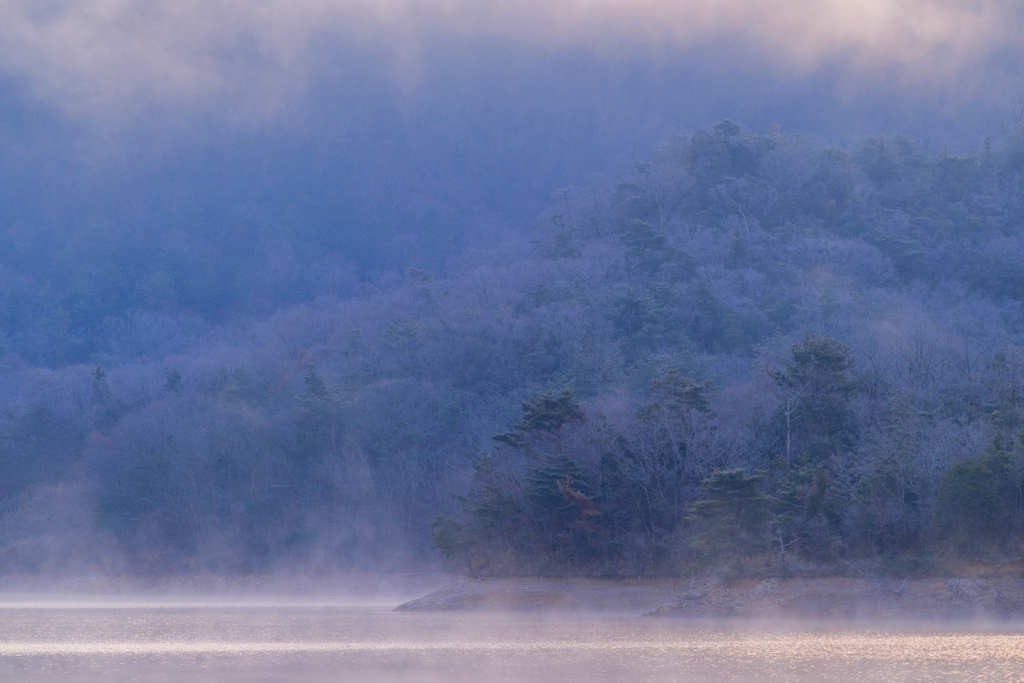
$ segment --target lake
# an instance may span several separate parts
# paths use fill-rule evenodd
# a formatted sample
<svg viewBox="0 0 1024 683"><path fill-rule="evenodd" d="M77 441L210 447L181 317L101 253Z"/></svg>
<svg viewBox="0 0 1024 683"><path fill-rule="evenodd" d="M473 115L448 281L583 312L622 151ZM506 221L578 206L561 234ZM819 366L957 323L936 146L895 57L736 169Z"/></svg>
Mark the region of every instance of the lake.
<svg viewBox="0 0 1024 683"><path fill-rule="evenodd" d="M114 683L133 681L313 681L484 681L488 683L524 681L1024 681L1024 630L1006 627L936 628L698 623L622 616L391 612L392 604L287 604L227 602L141 601L50 602L18 600L0 603L0 681L36 682L71 681Z"/></svg>

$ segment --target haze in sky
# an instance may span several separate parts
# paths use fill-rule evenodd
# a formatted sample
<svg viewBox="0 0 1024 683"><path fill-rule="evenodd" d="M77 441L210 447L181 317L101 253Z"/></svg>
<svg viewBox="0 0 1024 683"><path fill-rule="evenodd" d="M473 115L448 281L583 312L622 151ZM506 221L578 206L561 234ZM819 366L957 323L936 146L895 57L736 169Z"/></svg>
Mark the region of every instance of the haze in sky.
<svg viewBox="0 0 1024 683"><path fill-rule="evenodd" d="M910 134L928 150L980 150L986 135L998 142L1008 134L1011 104L1023 94L1021 33L1024 8L1011 0L887 0L663 2L656 0L560 0L545 2L361 0L167 1L106 0L60 1L3 0L0 4L0 176L6 180L0 219L37 235L43 226L102 219L152 225L184 213L213 227L241 211L250 223L299 217L308 225L336 215L345 225L333 231L355 269L373 273L413 262L435 266L466 244L491 243L527 225L554 189L581 185L620 173L659 144L725 117L759 131L775 125L829 143L852 142L869 133Z"/></svg>
<svg viewBox="0 0 1024 683"><path fill-rule="evenodd" d="M1020 57L1021 6L1012 0L852 0L808 1L719 0L715 2L648 0L568 0L508 2L469 0L268 0L254 3L228 0L196 1L87 0L80 2L5 0L0 6L0 40L5 71L27 79L31 91L73 110L111 115L111 107L140 106L140 100L190 107L210 98L238 98L258 113L293 96L323 69L344 68L344 54L332 49L338 42L378 47L393 63L395 77L410 87L421 81L430 43L439 39L498 38L511 41L523 50L564 51L580 48L611 61L641 57L667 62L686 57L686 49L701 48L713 63L740 70L768 65L771 74L787 83L823 68L836 68L845 84L871 88L873 83L942 89L952 96L960 89L977 98L980 89L1020 75L1009 67L1002 74L998 62Z"/></svg>

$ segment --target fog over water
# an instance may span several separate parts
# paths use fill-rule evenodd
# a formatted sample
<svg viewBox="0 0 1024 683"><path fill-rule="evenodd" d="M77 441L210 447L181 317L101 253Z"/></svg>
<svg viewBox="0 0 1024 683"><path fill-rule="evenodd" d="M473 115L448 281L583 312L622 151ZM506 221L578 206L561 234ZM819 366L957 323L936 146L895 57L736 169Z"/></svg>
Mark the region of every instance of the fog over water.
<svg viewBox="0 0 1024 683"><path fill-rule="evenodd" d="M313 607L247 605L211 607L171 602L133 607L52 605L44 609L5 604L0 609L0 674L12 681L38 682L63 680L120 682L143 678L149 681L474 681L484 679L496 681L732 681L974 681L1013 680L1024 664L1024 636L1014 629L943 628L939 629L777 624L707 625L581 615L423 614L397 613L340 605Z"/></svg>

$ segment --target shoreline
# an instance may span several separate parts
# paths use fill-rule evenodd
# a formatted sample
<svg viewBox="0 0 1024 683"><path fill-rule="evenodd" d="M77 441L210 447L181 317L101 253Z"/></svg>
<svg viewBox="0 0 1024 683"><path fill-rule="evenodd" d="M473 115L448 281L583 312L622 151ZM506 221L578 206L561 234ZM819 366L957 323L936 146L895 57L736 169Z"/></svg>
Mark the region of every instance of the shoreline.
<svg viewBox="0 0 1024 683"><path fill-rule="evenodd" d="M1005 621L1024 618L1024 577L975 578L971 577L902 579L819 577L815 578L673 579L632 580L530 577L475 580L465 579L437 589L396 607L396 611L459 611L590 612L657 618L707 619L791 619L919 621L980 620Z"/></svg>

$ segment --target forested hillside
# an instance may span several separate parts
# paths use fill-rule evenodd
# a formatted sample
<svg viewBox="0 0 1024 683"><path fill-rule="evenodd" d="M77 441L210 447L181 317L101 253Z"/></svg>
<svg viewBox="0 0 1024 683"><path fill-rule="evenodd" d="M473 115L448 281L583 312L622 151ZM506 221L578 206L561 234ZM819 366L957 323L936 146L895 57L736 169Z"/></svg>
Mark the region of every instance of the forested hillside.
<svg viewBox="0 0 1024 683"><path fill-rule="evenodd" d="M730 563L784 568L868 560L905 571L925 569L947 558L1000 558L1024 553L1024 139L988 144L972 156L927 155L906 137L874 137L849 148L817 146L779 132L751 133L724 121L666 145L617 184L557 191L548 210L523 239L454 256L443 272L407 269L338 297L307 288L271 317L222 316L224 323L144 304L102 319L104 347L86 364L43 368L7 335L0 390L0 570L7 572L225 572L414 566L443 556L474 573L677 574Z"/></svg>

